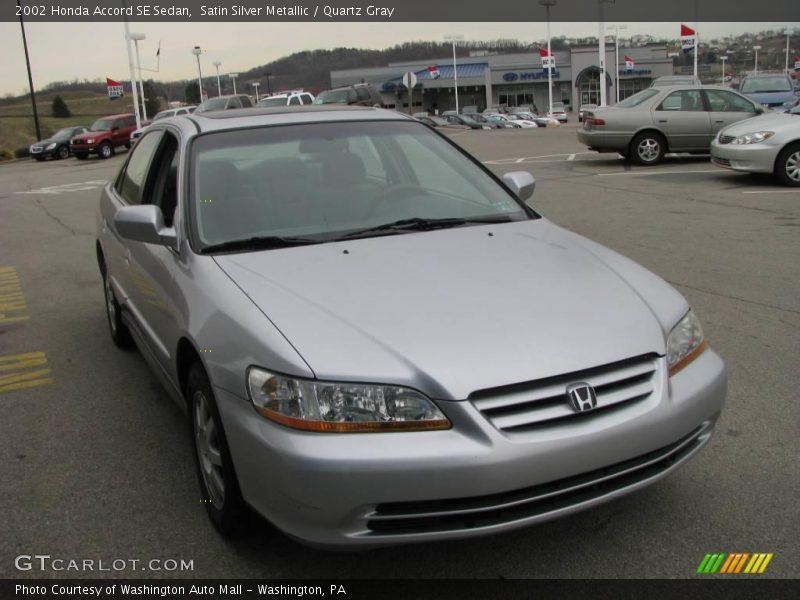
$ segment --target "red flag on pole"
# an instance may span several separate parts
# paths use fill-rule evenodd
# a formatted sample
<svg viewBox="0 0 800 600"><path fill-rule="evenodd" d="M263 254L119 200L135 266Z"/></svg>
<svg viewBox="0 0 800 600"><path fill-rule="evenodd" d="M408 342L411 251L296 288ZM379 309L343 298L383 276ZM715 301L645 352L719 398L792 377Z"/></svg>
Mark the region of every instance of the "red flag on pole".
<svg viewBox="0 0 800 600"><path fill-rule="evenodd" d="M625 66L626 70L633 70L635 65L634 61L630 56L626 55L624 56Z"/></svg>
<svg viewBox="0 0 800 600"><path fill-rule="evenodd" d="M545 48L539 48L539 54L541 58L543 68L546 70L555 68L555 60L553 55Z"/></svg>
<svg viewBox="0 0 800 600"><path fill-rule="evenodd" d="M122 84L116 81L106 77L107 85L107 90L108 98L112 100L118 98L123 97L124 93Z"/></svg>
<svg viewBox="0 0 800 600"><path fill-rule="evenodd" d="M696 43L696 31L688 26L681 24L681 47L684 54L694 51Z"/></svg>

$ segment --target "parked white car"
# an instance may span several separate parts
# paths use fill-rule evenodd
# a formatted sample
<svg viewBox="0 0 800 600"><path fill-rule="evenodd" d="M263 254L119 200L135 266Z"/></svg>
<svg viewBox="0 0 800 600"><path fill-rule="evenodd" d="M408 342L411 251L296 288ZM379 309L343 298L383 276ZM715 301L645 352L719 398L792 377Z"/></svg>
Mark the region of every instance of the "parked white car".
<svg viewBox="0 0 800 600"><path fill-rule="evenodd" d="M533 120L529 120L518 114L508 114L503 116L508 120L514 123L518 123L522 128L538 128L538 124Z"/></svg>
<svg viewBox="0 0 800 600"><path fill-rule="evenodd" d="M308 105L312 104L315 98L311 93L299 90L290 92L278 93L262 98L256 105L260 107L274 107L291 106Z"/></svg>

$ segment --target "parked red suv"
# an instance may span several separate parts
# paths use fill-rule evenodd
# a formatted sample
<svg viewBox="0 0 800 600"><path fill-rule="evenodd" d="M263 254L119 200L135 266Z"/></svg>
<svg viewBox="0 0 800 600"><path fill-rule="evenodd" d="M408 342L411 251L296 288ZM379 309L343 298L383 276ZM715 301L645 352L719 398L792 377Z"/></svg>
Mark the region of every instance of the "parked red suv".
<svg viewBox="0 0 800 600"><path fill-rule="evenodd" d="M87 132L76 136L71 139L70 146L72 153L79 159L86 159L89 154L96 153L101 158L110 158L114 153L116 148L120 146L131 147L130 140L130 135L136 128L135 114L119 114L101 118L95 121Z"/></svg>

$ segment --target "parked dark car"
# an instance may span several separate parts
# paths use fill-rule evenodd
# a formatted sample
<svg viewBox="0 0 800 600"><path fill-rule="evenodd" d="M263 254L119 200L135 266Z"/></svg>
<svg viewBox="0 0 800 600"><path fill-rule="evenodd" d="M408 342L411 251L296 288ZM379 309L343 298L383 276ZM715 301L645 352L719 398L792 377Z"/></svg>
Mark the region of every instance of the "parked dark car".
<svg viewBox="0 0 800 600"><path fill-rule="evenodd" d="M31 157L39 161L49 157L60 159L65 159L71 154L70 145L70 139L74 136L88 131L88 127L82 126L64 127L49 138L37 142L31 145L29 149Z"/></svg>
<svg viewBox="0 0 800 600"><path fill-rule="evenodd" d="M472 113L464 112L463 116L467 117L483 125L489 126L490 128L502 129L507 127L503 124L489 119L485 116L479 113Z"/></svg>
<svg viewBox="0 0 800 600"><path fill-rule="evenodd" d="M116 147L125 146L128 150L131 146L130 135L136 128L136 120L135 115L129 113L106 116L95 121L88 131L73 137L70 142L70 148L75 157L82 160L87 158L91 154L95 154L104 159L109 158L114 154Z"/></svg>
<svg viewBox="0 0 800 600"><path fill-rule="evenodd" d="M467 116L458 114L454 111L445 111L442 115L449 123L453 124L464 125L472 129L490 129L493 127L488 124L482 124Z"/></svg>
<svg viewBox="0 0 800 600"><path fill-rule="evenodd" d="M370 84L355 84L336 88L322 92L315 97L313 104L317 105L326 104L355 105L374 107L384 107L384 101L378 89L374 86Z"/></svg>
<svg viewBox="0 0 800 600"><path fill-rule="evenodd" d="M449 124L447 120L441 117L431 115L423 114L418 116L414 114L414 118L432 127L439 127L448 126Z"/></svg>

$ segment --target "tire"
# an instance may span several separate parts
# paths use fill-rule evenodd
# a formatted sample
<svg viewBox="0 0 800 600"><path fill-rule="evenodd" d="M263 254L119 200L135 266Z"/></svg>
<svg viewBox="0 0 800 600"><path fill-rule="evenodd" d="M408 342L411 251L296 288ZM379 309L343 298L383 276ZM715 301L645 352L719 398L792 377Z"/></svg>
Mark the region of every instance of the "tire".
<svg viewBox="0 0 800 600"><path fill-rule="evenodd" d="M127 150L130 150L132 146L131 142L126 142L124 145Z"/></svg>
<svg viewBox="0 0 800 600"><path fill-rule="evenodd" d="M85 160L88 158L88 154L84 153L75 153L74 156L79 160Z"/></svg>
<svg viewBox="0 0 800 600"><path fill-rule="evenodd" d="M658 164L662 161L666 150L666 143L664 139L660 134L653 132L643 132L634 137L631 143L629 154L632 159L636 164L644 166L650 166Z"/></svg>
<svg viewBox="0 0 800 600"><path fill-rule="evenodd" d="M124 348L129 348L133 346L133 340L129 330L122 320L120 307L114 293L110 279L107 275L105 268L102 271L104 294L106 311L110 334L113 342L117 347Z"/></svg>
<svg viewBox="0 0 800 600"><path fill-rule="evenodd" d="M99 157L103 159L107 159L114 155L114 148L112 144L108 142L102 142L98 148L98 153Z"/></svg>
<svg viewBox="0 0 800 600"><path fill-rule="evenodd" d="M252 515L251 511L242 498L234 467L211 384L201 364L197 361L190 370L185 391L189 409L189 423L196 469L201 494L201 500L212 523L219 533L226 537L238 537L248 530Z"/></svg>
<svg viewBox="0 0 800 600"><path fill-rule="evenodd" d="M69 149L66 145L61 145L57 150L55 154L58 159L65 159L69 157Z"/></svg>
<svg viewBox="0 0 800 600"><path fill-rule="evenodd" d="M800 186L800 144L796 143L785 148L781 152L776 160L774 173L778 181L782 184L788 186L796 187Z"/></svg>

